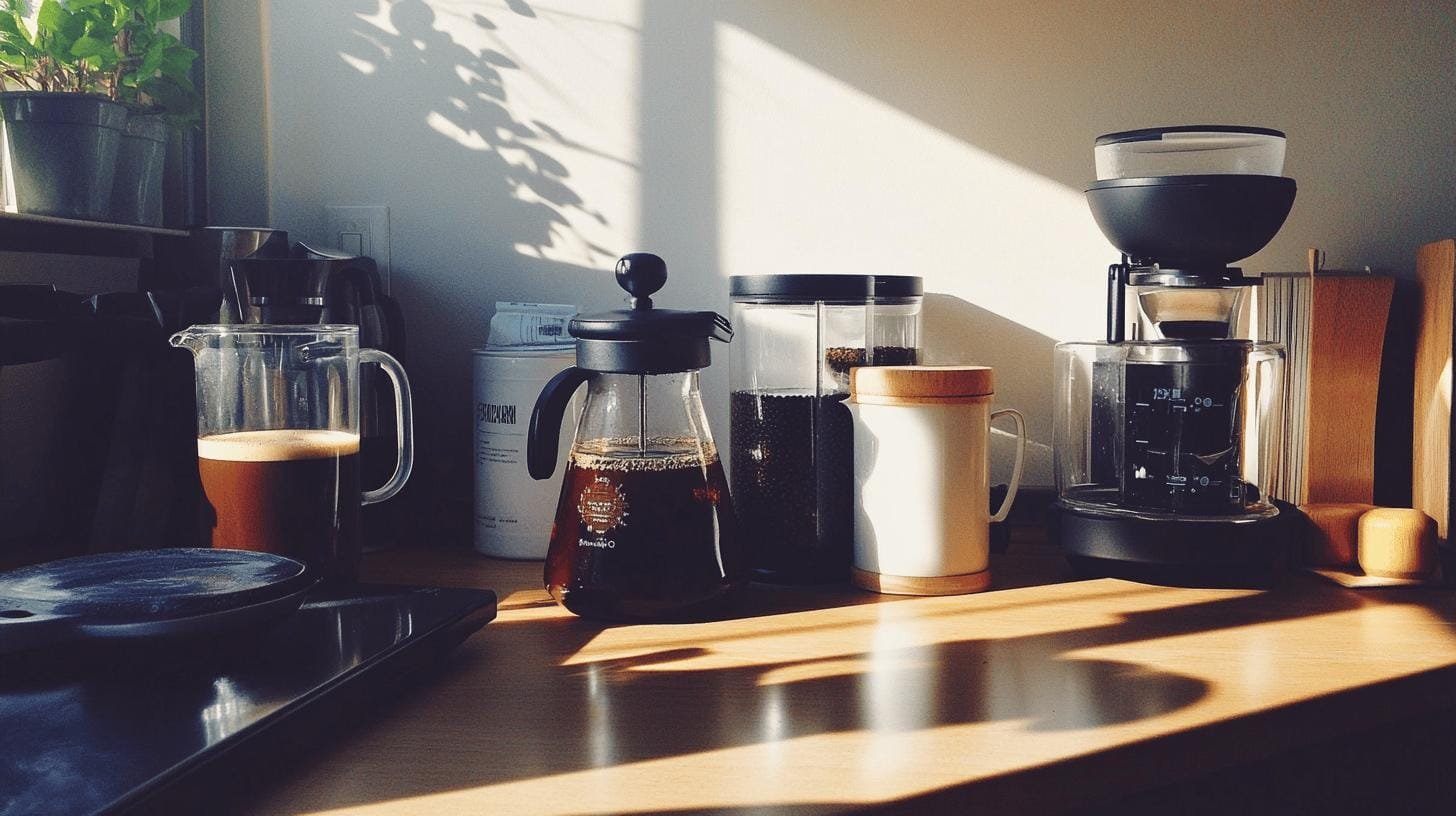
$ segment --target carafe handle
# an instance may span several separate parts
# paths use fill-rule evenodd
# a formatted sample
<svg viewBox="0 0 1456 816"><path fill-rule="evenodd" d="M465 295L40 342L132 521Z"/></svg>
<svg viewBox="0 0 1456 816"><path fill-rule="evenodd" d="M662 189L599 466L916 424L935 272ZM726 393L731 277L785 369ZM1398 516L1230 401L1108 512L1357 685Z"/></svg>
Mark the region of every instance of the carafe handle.
<svg viewBox="0 0 1456 816"><path fill-rule="evenodd" d="M534 480L548 479L554 472L560 437L560 427L567 407L579 386L590 378L592 372L572 365L561 371L546 384L536 402L532 413L527 440L527 457L528 471Z"/></svg>
<svg viewBox="0 0 1456 816"><path fill-rule="evenodd" d="M1016 426L1017 448L1013 468L1006 495L997 511L991 518L990 522L1003 522L1008 515L1017 494L1022 473L1026 439L1026 430L1024 418L1021 413L1013 409L1003 409L990 413L989 421L994 421L998 416L1007 415L1012 417Z"/></svg>
<svg viewBox="0 0 1456 816"><path fill-rule="evenodd" d="M363 491L362 503L366 505L386 500L397 494L406 482L412 469L413 444L412 400L408 380L402 365L392 355L376 349L366 348L360 350L360 363L377 363L392 382L395 398L398 455L394 472L386 483L378 489Z"/></svg>

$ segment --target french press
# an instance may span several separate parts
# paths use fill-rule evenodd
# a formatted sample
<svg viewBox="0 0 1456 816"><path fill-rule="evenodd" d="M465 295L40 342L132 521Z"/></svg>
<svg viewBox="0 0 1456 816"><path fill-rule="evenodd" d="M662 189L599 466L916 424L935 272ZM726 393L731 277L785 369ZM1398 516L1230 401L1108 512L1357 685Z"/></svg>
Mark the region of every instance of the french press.
<svg viewBox="0 0 1456 816"><path fill-rule="evenodd" d="M576 341L576 363L549 381L537 400L530 423L527 450L528 468L533 479L547 479L555 471L559 429L568 403L583 382L589 387L566 468L545 567L545 587L563 607L580 616L613 620L679 620L709 618L728 604L747 579L726 479L701 403L698 371L710 364L709 340L730 341L733 329L724 317L712 312L654 309L651 296L667 282L667 268L660 256L633 252L618 260L615 279L631 296L631 308L577 317L568 326Z"/></svg>

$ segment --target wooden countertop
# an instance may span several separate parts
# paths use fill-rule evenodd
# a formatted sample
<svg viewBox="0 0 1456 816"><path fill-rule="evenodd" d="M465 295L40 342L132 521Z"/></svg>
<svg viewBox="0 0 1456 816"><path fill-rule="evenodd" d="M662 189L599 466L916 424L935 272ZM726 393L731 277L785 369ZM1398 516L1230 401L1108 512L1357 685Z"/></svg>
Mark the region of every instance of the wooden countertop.
<svg viewBox="0 0 1456 816"><path fill-rule="evenodd" d="M441 673L314 750L293 769L272 769L237 809L247 813L468 814L554 814L698 812L841 812L870 806L916 812L1010 805L1016 813L1063 810L1249 762L1273 758L1319 742L1456 707L1456 594L1434 588L1354 592L1299 574L1272 591L1165 588L1111 580L1071 581L1060 558L1031 546L1032 553L993 557L994 590L973 596L902 599L841 589L754 588L742 618L703 624L606 627L572 617L540 590L540 564L493 561L466 551L401 550L370 555L365 569L370 580L493 587L501 598L499 618L462 645Z"/></svg>

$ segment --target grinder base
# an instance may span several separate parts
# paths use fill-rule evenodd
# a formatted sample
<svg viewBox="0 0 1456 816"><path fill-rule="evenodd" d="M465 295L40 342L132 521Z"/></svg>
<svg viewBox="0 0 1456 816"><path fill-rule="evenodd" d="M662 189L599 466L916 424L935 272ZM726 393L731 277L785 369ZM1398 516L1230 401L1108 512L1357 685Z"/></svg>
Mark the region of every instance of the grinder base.
<svg viewBox="0 0 1456 816"><path fill-rule="evenodd" d="M1244 518L1203 519L1194 517L1152 518L1099 510L1057 501L1050 510L1051 537L1059 543L1076 572L1083 577L1116 577L1148 583L1208 587L1243 587L1271 585L1287 571L1298 512L1289 504L1275 500L1278 514Z"/></svg>

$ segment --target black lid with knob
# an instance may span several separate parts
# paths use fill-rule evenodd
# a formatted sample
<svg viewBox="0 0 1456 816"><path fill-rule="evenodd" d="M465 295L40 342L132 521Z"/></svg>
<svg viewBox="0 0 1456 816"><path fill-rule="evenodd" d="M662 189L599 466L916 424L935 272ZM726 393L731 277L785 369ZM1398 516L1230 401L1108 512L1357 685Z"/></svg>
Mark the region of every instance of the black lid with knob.
<svg viewBox="0 0 1456 816"><path fill-rule="evenodd" d="M686 311L654 308L651 298L667 281L666 263L658 256L644 251L626 254L617 262L615 275L619 285L631 295L631 308L579 316L571 321L569 331L576 339L577 367L593 371L614 373L661 374L701 369L711 364L709 340L729 341L734 333L727 319L713 311Z"/></svg>

